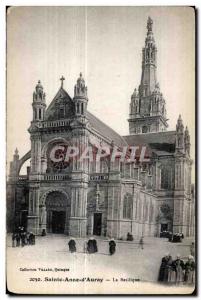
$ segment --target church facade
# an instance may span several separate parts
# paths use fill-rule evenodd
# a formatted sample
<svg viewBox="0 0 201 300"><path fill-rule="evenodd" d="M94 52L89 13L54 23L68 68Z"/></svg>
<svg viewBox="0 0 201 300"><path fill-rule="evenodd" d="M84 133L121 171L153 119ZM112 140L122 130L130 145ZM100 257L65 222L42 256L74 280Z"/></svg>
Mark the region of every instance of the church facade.
<svg viewBox="0 0 201 300"><path fill-rule="evenodd" d="M17 148L10 166L10 172L7 184L7 230L11 231L20 224L36 234L40 234L44 231L48 233L61 233L77 237L89 235L98 235L112 237L120 239L125 238L128 232L136 236L159 236L161 231L181 232L186 236L194 236L195 208L194 192L191 182L191 176L192 160L190 156L190 139L188 128L185 129L180 115L174 131L167 131L166 103L156 78L157 66L156 62L157 50L153 34L153 22L150 17L147 22L147 34L142 52L142 74L139 88L135 89L131 97L129 120L129 135L121 136L87 110L88 99L85 81L81 73L74 88L74 97L70 97L63 87L64 77L61 78L61 86L50 105L46 108L46 98L43 86L39 80L35 89L32 102L33 116L29 129L31 144L31 150L20 159ZM144 160L140 160L137 155L135 161L121 160L119 156L113 162L109 156L102 157L101 161L85 159L81 161L76 158L66 159L69 147L75 147L81 151L89 146L93 147L95 154L99 148L103 147L120 151L125 147L137 146L141 149L146 146L147 151ZM27 169L27 175L20 176L21 167L30 158L30 165Z"/></svg>

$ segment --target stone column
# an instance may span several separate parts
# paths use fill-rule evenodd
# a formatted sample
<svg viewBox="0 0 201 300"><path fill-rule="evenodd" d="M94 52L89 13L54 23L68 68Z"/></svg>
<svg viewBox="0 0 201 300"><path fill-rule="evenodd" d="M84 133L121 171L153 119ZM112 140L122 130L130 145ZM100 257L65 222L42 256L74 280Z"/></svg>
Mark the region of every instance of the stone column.
<svg viewBox="0 0 201 300"><path fill-rule="evenodd" d="M29 232L33 232L35 234L39 234L40 232L39 219L40 215L39 210L39 194L40 196L39 185L37 184L32 184L29 189L30 190L29 195L29 209L28 220L27 229Z"/></svg>
<svg viewBox="0 0 201 300"><path fill-rule="evenodd" d="M76 236L80 237L82 236L86 236L87 228L87 204L88 178L88 172L89 174L88 165L88 159L84 159L80 162L78 158L74 158L73 161L73 166L71 184L71 213L69 227L69 234L72 236ZM73 145L79 148L80 156L83 152L88 146L88 137L89 133L86 127L87 120L84 118L79 120L75 120L72 126L73 129L72 134L72 139Z"/></svg>
<svg viewBox="0 0 201 300"><path fill-rule="evenodd" d="M46 227L47 225L47 214L45 204L41 204L43 205L40 205L40 229L42 233L44 229L46 233L47 231Z"/></svg>

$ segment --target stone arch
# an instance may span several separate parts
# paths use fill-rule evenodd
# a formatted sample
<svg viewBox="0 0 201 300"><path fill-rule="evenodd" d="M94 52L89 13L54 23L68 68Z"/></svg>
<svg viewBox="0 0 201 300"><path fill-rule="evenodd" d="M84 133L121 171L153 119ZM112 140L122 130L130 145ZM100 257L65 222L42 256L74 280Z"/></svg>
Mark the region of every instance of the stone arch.
<svg viewBox="0 0 201 300"><path fill-rule="evenodd" d="M42 194L40 198L40 206L39 204L40 212L40 221L41 231L44 230L51 233L62 233L69 234L69 226L71 207L70 198L68 193L62 189L57 188L50 189Z"/></svg>
<svg viewBox="0 0 201 300"><path fill-rule="evenodd" d="M71 142L69 140L61 137L57 137L55 138L54 138L48 141L43 147L41 152L41 156L42 158L46 158L47 152L49 146L54 144L58 142L60 142L68 144Z"/></svg>
<svg viewBox="0 0 201 300"><path fill-rule="evenodd" d="M48 195L49 194L53 192L59 192L65 195L67 199L70 199L70 197L68 193L62 189L56 188L52 188L54 189L50 189L42 194L40 198L40 205L44 205L47 203L45 202Z"/></svg>

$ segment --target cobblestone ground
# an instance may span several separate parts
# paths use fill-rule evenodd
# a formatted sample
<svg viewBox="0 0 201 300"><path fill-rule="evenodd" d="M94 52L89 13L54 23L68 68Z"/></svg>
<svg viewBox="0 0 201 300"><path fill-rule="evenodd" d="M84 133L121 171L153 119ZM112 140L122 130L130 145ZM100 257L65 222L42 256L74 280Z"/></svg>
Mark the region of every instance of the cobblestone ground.
<svg viewBox="0 0 201 300"><path fill-rule="evenodd" d="M7 260L8 288L12 291L17 291L22 292L27 288L29 292L42 293L58 293L142 293L151 293L150 283L154 283L156 293L169 293L166 286L162 287L156 283L161 260L165 253L169 252L173 256L173 260L178 253L185 260L190 253L190 246L192 239L184 239L182 243L169 243L167 239L153 238L145 238L144 250L139 248L138 241L130 242L117 241L116 253L112 256L109 255L108 248L108 241L104 239L97 239L98 243L98 253L89 255L84 253L84 239L76 239L77 252L74 254L69 253L67 245L69 238L63 235L52 235L44 237L36 237L36 244L33 246L28 246L17 248L12 248L11 244L11 235L7 236ZM77 279L88 278L93 279L102 278L106 285L96 282L90 287L82 282L63 284L65 278L72 279ZM179 290L184 289L184 293L189 293L193 288L183 287L174 287L174 293L179 293ZM60 278L62 282L54 281L46 282L45 277L52 278ZM55 268L69 269L69 271L55 271ZM141 288L141 282L147 282L146 288ZM31 271L21 269L37 269ZM38 278L38 280L31 280L31 278ZM134 280L139 278L140 282ZM41 270L46 268L46 271Z"/></svg>

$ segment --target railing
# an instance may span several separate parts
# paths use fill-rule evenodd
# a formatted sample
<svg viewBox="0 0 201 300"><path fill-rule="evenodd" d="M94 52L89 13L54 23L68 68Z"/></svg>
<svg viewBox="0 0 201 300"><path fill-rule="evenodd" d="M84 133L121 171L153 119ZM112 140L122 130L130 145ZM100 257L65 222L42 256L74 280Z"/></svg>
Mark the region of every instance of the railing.
<svg viewBox="0 0 201 300"><path fill-rule="evenodd" d="M108 178L109 178L107 174L95 173L96 174L91 174L90 177L90 181L95 181L108 180Z"/></svg>
<svg viewBox="0 0 201 300"><path fill-rule="evenodd" d="M70 119L65 119L67 120L63 120L49 121L45 121L41 123L42 127L41 125L42 128L57 127L62 127L69 126L71 121Z"/></svg>
<svg viewBox="0 0 201 300"><path fill-rule="evenodd" d="M44 174L46 175L41 175L41 180L50 181L57 181L70 180L71 178L70 174Z"/></svg>

